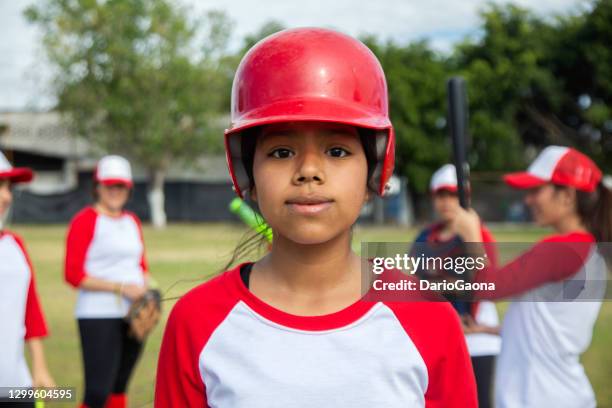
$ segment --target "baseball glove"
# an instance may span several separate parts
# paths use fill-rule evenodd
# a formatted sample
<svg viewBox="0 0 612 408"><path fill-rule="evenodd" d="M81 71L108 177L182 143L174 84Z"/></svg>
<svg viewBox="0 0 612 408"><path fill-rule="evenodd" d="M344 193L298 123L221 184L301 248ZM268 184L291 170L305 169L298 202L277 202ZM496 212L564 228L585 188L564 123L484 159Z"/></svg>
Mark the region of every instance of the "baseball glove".
<svg viewBox="0 0 612 408"><path fill-rule="evenodd" d="M142 297L134 301L131 306L126 317L126 320L130 327L130 335L135 338L140 342L144 341L149 334L156 326L161 316L161 294L159 290L153 289L149 289Z"/></svg>

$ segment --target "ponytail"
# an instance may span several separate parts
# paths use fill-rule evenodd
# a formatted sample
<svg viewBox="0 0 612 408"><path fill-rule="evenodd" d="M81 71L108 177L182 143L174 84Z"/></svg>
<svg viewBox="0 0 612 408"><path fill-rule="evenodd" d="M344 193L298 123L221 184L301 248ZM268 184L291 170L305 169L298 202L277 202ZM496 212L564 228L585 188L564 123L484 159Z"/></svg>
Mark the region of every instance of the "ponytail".
<svg viewBox="0 0 612 408"><path fill-rule="evenodd" d="M581 191L577 191L577 212L583 222L587 228L594 236L597 242L606 243L606 245L612 245L612 189L608 188L602 179L598 185L595 191L591 193L586 193ZM612 248L608 248L602 252L609 265L612 265Z"/></svg>

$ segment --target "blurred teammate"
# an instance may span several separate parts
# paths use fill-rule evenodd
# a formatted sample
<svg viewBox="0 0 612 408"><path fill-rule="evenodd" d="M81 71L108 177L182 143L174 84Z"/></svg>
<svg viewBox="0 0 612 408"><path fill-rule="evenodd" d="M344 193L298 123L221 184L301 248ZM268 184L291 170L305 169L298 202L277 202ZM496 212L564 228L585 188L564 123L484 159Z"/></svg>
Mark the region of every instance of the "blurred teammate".
<svg viewBox="0 0 612 408"><path fill-rule="evenodd" d="M75 313L79 327L85 375L85 390L83 407L94 408L123 408L127 406L126 390L131 375L144 345L130 334L128 324L124 319L132 302L145 294L148 281L147 265L140 221L135 214L124 210L133 185L130 164L126 159L118 156L106 156L100 160L96 168L94 193L95 204L80 211L71 222L67 237L65 267L65 280L79 290Z"/></svg>
<svg viewBox="0 0 612 408"><path fill-rule="evenodd" d="M471 366L458 317L448 303L398 303L361 301L360 257L350 249L351 230L364 203L375 193L382 194L394 167L394 138L389 116L386 83L381 66L369 49L357 40L329 29L304 28L282 31L259 42L245 55L234 78L232 97L232 124L226 135L227 160L236 192L254 199L274 234L271 251L257 262L246 262L195 288L178 301L168 321L159 358L155 407L375 407L476 407L477 401Z"/></svg>
<svg viewBox="0 0 612 408"><path fill-rule="evenodd" d="M25 183L32 180L33 174L29 168L14 168L0 151L0 330L0 387L51 387L56 386L47 368L42 339L48 335L48 331L36 289L34 270L23 241L18 235L4 228L4 222L12 203L12 185L19 183ZM24 343L30 354L32 371L29 370L24 353ZM13 405L19 407L33 407L34 403L20 402ZM2 390L0 397L8 397L7 390ZM9 407L12 403L0 403L1 407Z"/></svg>
<svg viewBox="0 0 612 408"><path fill-rule="evenodd" d="M496 372L496 408L531 407L596 407L596 401L592 388L580 362L580 355L588 348L605 289L607 272L604 259L595 244L600 241L609 244L612 240L612 192L603 184L601 171L591 159L574 149L560 146L549 146L541 152L526 172L509 174L504 178L511 187L527 190L525 201L538 225L552 227L555 233L539 242L528 251L502 268L489 267L477 273L475 281L496 283L496 292L477 294L482 298L505 297L514 296L514 301L509 307L502 326L502 350L499 356ZM478 242L481 238L480 221L476 213L460 209L453 225L454 230L466 241Z"/></svg>
<svg viewBox="0 0 612 408"><path fill-rule="evenodd" d="M451 302L466 324L464 328L466 341L471 358L477 385L478 393L479 407L484 408L492 406L492 386L495 357L499 353L501 346L501 339L499 335L499 321L495 305L491 301L469 302L455 300ZM430 182L430 191L435 212L439 221L425 228L418 234L412 252L424 253L429 256L443 257L455 255L464 256L462 239L452 231L451 226L460 206L457 191L457 179L454 165L446 164L436 171L433 175ZM497 265L497 252L494 245L485 245L490 265ZM482 239L484 243L493 243L495 240L487 228L481 223Z"/></svg>

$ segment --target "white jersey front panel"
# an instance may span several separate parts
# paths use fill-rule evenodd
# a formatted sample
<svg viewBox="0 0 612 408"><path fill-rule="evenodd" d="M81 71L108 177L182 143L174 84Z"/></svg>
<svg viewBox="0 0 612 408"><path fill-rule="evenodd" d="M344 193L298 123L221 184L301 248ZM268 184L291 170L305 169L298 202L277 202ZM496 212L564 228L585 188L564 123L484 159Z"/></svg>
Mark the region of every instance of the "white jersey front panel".
<svg viewBox="0 0 612 408"><path fill-rule="evenodd" d="M31 272L27 261L19 245L11 235L3 233L0 237L0 366L0 387L25 387L31 385L31 379L24 355L24 339L26 331L25 320L25 315L28 290L31 278Z"/></svg>
<svg viewBox="0 0 612 408"><path fill-rule="evenodd" d="M304 331L282 326L261 316L240 301L215 331L201 353L199 364L202 379L205 384L208 406L216 408L226 407L245 408L331 407L338 406L357 408L384 407L388 408L425 407L424 395L428 385L428 370L423 358L395 315L386 305L379 303L357 321L343 328L320 332ZM348 394L338 390L352 390Z"/></svg>
<svg viewBox="0 0 612 408"><path fill-rule="evenodd" d="M103 215L97 215L94 234L85 259L85 270L88 276L114 282L144 285L143 271L140 263L144 249L137 223L132 216L126 215L116 218ZM77 318L117 318L124 317L129 309L130 303L127 299L111 292L91 291L80 289L78 296L75 313Z"/></svg>
<svg viewBox="0 0 612 408"><path fill-rule="evenodd" d="M585 300L576 295L576 302L549 301L568 289L565 283L577 277L584 280L585 285L600 285L602 298L605 291L606 267L603 259L594 249L581 270L573 277L564 281L547 284L524 294L511 304L506 314L502 328L502 348L496 369L496 408L528 408L553 407L557 408L596 407L596 402L594 393L580 361L580 356L590 345L593 330L601 305L601 300ZM593 290L587 288L587 293L594 294Z"/></svg>

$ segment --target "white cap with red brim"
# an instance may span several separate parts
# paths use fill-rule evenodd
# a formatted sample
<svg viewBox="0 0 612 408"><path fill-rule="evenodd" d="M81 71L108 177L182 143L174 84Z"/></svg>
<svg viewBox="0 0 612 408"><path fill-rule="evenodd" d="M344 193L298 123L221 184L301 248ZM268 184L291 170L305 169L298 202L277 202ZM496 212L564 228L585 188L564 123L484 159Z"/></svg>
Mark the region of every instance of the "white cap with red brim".
<svg viewBox="0 0 612 408"><path fill-rule="evenodd" d="M430 184L430 193L436 193L440 191L444 191L457 192L458 189L457 184L457 178L455 166L452 164L445 164L434 173L431 179Z"/></svg>
<svg viewBox="0 0 612 408"><path fill-rule="evenodd" d="M549 183L565 186L573 187L579 190L587 192L593 192L602 178L602 172L590 158L576 150L572 148L560 146L550 146L545 148L531 164L525 172L521 172L511 173L504 176L504 181L512 187L519 189L527 189L534 188Z"/></svg>
<svg viewBox="0 0 612 408"><path fill-rule="evenodd" d="M133 184L131 166L127 159L116 155L110 155L102 158L98 163L95 173L95 180L99 183L106 185L122 184L132 188Z"/></svg>
<svg viewBox="0 0 612 408"><path fill-rule="evenodd" d="M1 151L0 153L0 179L9 179L13 183L21 183L30 182L33 178L33 172L30 168L26 168L22 167L18 168L13 167Z"/></svg>

